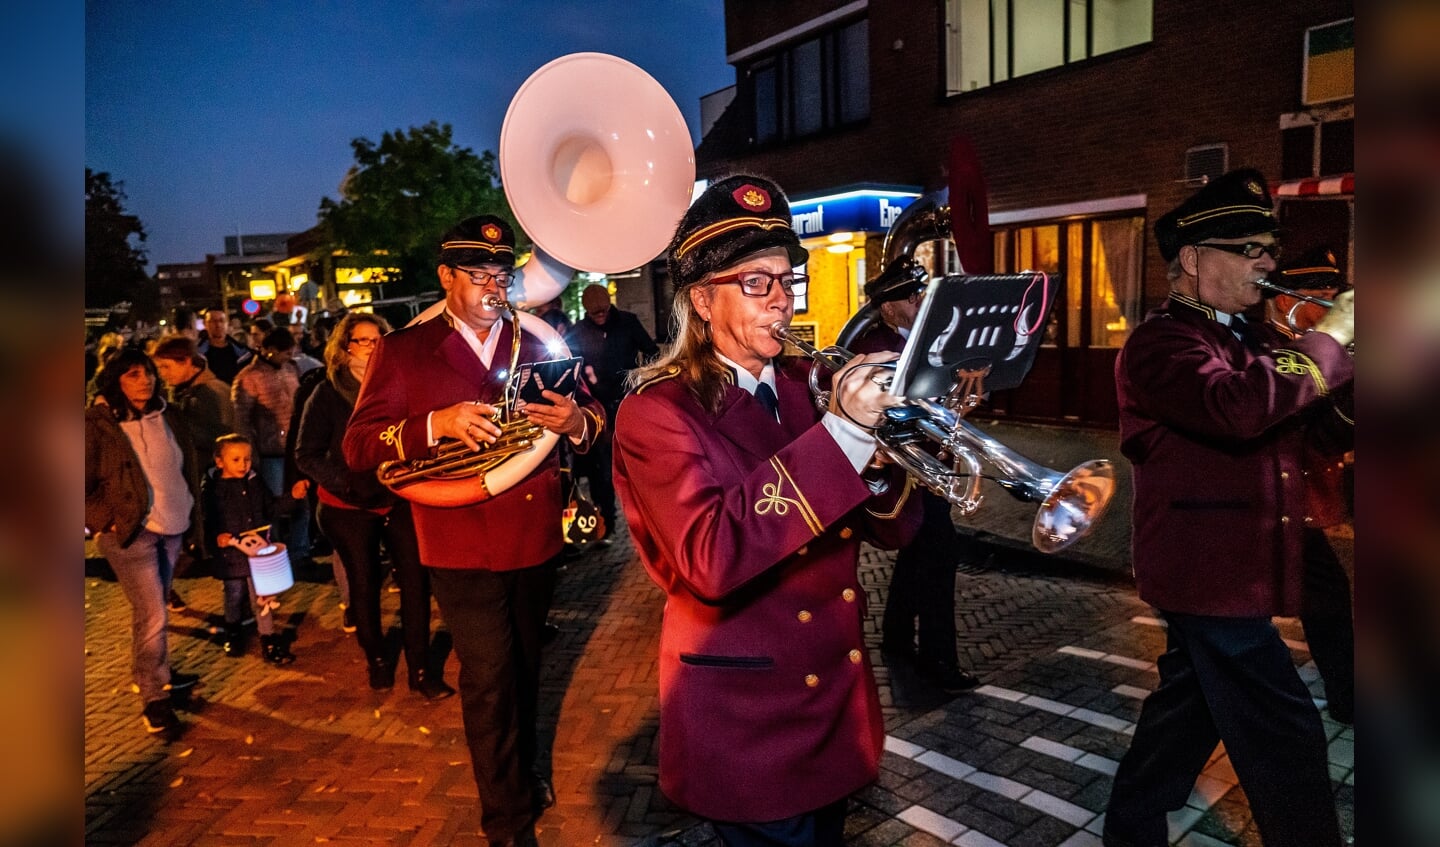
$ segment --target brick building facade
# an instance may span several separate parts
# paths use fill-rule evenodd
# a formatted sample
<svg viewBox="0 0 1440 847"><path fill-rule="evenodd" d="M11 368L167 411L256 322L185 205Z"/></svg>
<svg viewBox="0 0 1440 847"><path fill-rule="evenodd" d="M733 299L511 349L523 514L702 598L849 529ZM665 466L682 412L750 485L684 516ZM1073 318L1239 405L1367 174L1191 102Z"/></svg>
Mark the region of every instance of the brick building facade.
<svg viewBox="0 0 1440 847"><path fill-rule="evenodd" d="M994 398L991 411L1016 417L1114 426L1113 360L1129 330L1168 291L1164 265L1150 235L1150 223L1198 187L1198 175L1249 165L1269 175L1275 191L1285 178L1333 176L1320 168L1353 170L1353 96L1353 23L1340 25L1340 77L1349 61L1350 95L1307 105L1305 85L1319 79L1307 29L1354 18L1350 0L1256 5L1238 0L939 0L793 0L726 0L727 60L737 69L736 95L696 151L701 179L744 168L772 176L798 202L864 185L906 186L916 194L944 187L947 149L957 133L974 143L987 186L997 270L1041 269L1066 272L1066 299L1054 309L1046 345L1025 387ZM1350 260L1353 231L1353 177L1338 195L1339 215L1296 211L1287 250L1324 242ZM865 259L841 287L853 303L859 284L879 271L877 246L884 231L864 231ZM1315 124L1314 161L1303 161L1305 132Z"/></svg>

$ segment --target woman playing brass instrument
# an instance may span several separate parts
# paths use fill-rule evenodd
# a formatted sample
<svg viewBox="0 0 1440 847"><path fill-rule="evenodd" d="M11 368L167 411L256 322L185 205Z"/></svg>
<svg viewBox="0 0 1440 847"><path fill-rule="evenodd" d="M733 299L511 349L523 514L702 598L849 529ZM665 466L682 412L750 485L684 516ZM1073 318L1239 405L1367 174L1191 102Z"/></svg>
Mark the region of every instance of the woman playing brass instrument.
<svg viewBox="0 0 1440 847"><path fill-rule="evenodd" d="M893 353L858 357L835 376L831 413L817 412L806 382L809 360L785 360L771 325L788 322L808 279L794 269L809 258L790 226L789 202L777 185L756 175L737 175L715 183L687 210L669 247L668 263L675 286L676 339L657 362L633 373L634 392L619 406L615 434L614 480L643 564L668 595L660 645L660 787L674 802L712 821L726 844L839 844L842 838L846 797L877 777L883 734L877 691L862 636L866 601L855 570L861 541L892 549L910 538L919 522L918 502L901 472L869 468L876 445L866 430L893 401L870 376Z"/></svg>

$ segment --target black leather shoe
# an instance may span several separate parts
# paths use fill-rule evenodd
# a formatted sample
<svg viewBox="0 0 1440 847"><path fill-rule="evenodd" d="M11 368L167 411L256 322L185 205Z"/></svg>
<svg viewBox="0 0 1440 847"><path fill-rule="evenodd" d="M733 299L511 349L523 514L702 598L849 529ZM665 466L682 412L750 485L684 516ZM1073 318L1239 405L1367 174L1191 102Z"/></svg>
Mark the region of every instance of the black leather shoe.
<svg viewBox="0 0 1440 847"><path fill-rule="evenodd" d="M536 776L532 786L532 798L534 810L537 815L544 810L556 805L556 796L551 782L544 777Z"/></svg>
<svg viewBox="0 0 1440 847"><path fill-rule="evenodd" d="M286 665L292 663L296 657L281 640L278 635L261 636L262 648L262 657L268 663L276 665Z"/></svg>
<svg viewBox="0 0 1440 847"><path fill-rule="evenodd" d="M147 732L151 734L158 734L162 733L173 734L179 731L181 724L168 699L151 701L144 706L142 713L142 721Z"/></svg>
<svg viewBox="0 0 1440 847"><path fill-rule="evenodd" d="M368 679L370 688L374 690L388 690L394 688L395 668L394 664L383 658L373 658L368 661Z"/></svg>
<svg viewBox="0 0 1440 847"><path fill-rule="evenodd" d="M410 690L419 694L427 700L432 702L445 699L456 694L455 690L438 677L433 677L422 671L412 671L409 675L408 683Z"/></svg>
<svg viewBox="0 0 1440 847"><path fill-rule="evenodd" d="M167 688L172 694L177 694L186 693L198 684L200 677L196 674L184 673L172 669L170 675L170 681Z"/></svg>
<svg viewBox="0 0 1440 847"><path fill-rule="evenodd" d="M246 638L242 625L227 625L223 637L222 648L225 655L231 658L239 658L244 655L246 648Z"/></svg>
<svg viewBox="0 0 1440 847"><path fill-rule="evenodd" d="M928 662L921 665L920 674L926 681L948 694L958 694L980 686L981 682L977 677L951 664L940 662Z"/></svg>

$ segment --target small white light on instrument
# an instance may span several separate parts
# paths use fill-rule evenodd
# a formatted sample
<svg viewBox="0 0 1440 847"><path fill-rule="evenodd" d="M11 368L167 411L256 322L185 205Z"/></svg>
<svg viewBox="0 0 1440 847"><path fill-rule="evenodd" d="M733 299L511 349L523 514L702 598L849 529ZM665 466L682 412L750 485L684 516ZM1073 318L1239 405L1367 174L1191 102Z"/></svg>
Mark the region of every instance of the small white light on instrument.
<svg viewBox="0 0 1440 847"><path fill-rule="evenodd" d="M550 355L558 357L565 353L565 345L562 339L557 337L546 344L547 351Z"/></svg>
<svg viewBox="0 0 1440 847"><path fill-rule="evenodd" d="M832 244L827 246L827 252L841 254L850 252L855 249L854 245L846 243L847 244Z"/></svg>
<svg viewBox="0 0 1440 847"><path fill-rule="evenodd" d="M272 544L262 548L254 554L258 556L263 556L271 554L277 550L277 546Z"/></svg>
<svg viewBox="0 0 1440 847"><path fill-rule="evenodd" d="M508 378L508 371L503 369L496 373L496 379L502 381Z"/></svg>
<svg viewBox="0 0 1440 847"><path fill-rule="evenodd" d="M850 232L839 232L828 235L827 240L831 243L848 243L854 240L854 234Z"/></svg>

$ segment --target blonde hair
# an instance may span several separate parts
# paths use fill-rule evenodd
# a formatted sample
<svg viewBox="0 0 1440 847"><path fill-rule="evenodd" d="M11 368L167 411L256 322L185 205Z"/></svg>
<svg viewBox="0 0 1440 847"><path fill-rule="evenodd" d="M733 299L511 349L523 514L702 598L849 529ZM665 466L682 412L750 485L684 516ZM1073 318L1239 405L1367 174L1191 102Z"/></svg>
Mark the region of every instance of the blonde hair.
<svg viewBox="0 0 1440 847"><path fill-rule="evenodd" d="M369 313L347 312L336 325L327 340L324 354L327 376L333 383L339 374L347 368L350 360L348 345L353 328L358 324L367 323L376 327L383 336L391 331L391 326L383 316Z"/></svg>
<svg viewBox="0 0 1440 847"><path fill-rule="evenodd" d="M627 379L627 387L633 389L648 381L678 368L691 394L704 409L712 414L717 413L728 383L725 377L728 370L717 358L708 324L698 313L691 298L691 291L707 283L702 282L679 289L675 294L672 309L672 343L663 347L660 356L652 362L631 371Z"/></svg>

